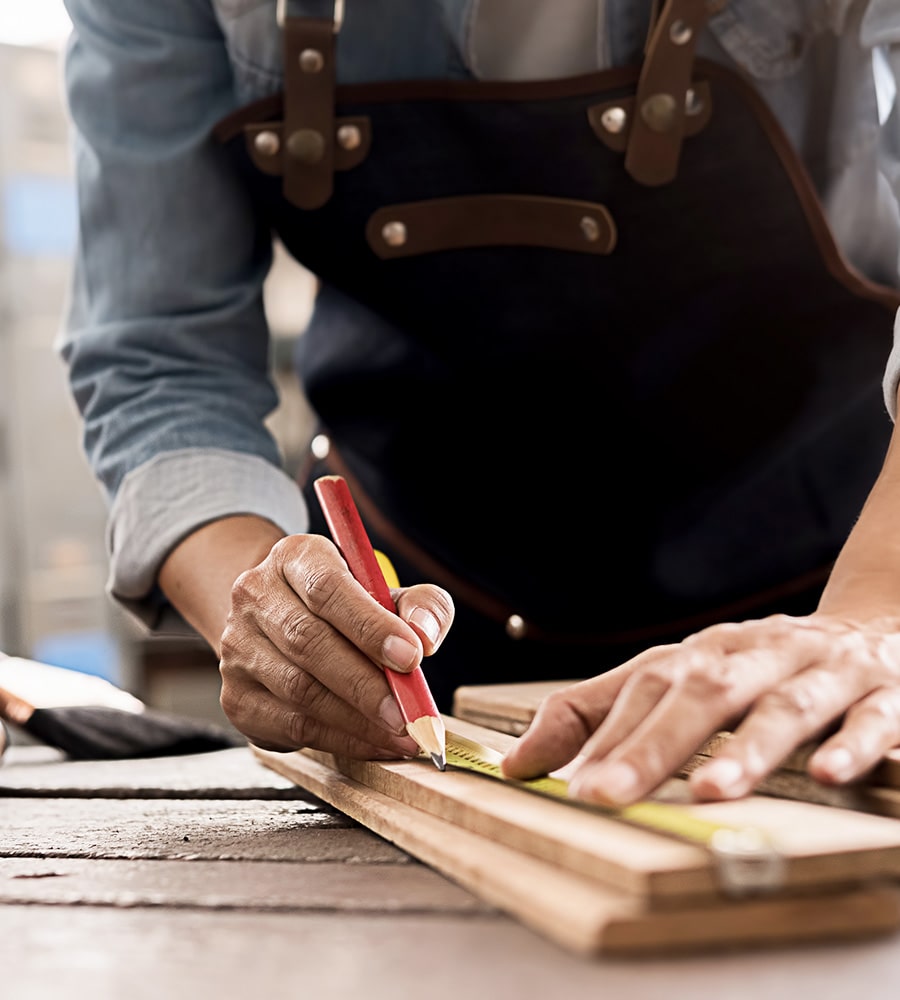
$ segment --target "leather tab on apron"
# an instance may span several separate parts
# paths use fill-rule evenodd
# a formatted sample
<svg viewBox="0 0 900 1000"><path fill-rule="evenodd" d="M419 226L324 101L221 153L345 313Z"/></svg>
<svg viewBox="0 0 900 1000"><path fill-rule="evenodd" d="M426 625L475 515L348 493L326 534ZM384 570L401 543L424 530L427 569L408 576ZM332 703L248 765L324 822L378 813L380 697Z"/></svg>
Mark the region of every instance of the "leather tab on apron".
<svg viewBox="0 0 900 1000"><path fill-rule="evenodd" d="M605 206L594 202L546 197L507 195L463 196L401 204L381 208L371 216L365 233L371 249L382 259L414 256L446 250L492 246L542 247L582 253L605 255L613 252L617 237L614 220Z"/></svg>
<svg viewBox="0 0 900 1000"><path fill-rule="evenodd" d="M284 145L285 127L283 121L266 121L243 126L249 157L261 172L274 176L282 176L285 158L281 155ZM352 116L336 118L335 125L334 171L343 171L352 169L363 163L370 149L372 136L371 123L369 117Z"/></svg>
<svg viewBox="0 0 900 1000"><path fill-rule="evenodd" d="M286 17L283 24L284 54L284 102L283 189L286 200L302 209L316 209L326 204L332 195L335 164L335 141L336 33L334 20Z"/></svg>
<svg viewBox="0 0 900 1000"><path fill-rule="evenodd" d="M625 166L627 171L637 182L649 186L663 185L675 180L685 131L685 106L691 85L696 39L711 13L724 7L722 0L668 0L651 30L635 101L635 112L626 150Z"/></svg>

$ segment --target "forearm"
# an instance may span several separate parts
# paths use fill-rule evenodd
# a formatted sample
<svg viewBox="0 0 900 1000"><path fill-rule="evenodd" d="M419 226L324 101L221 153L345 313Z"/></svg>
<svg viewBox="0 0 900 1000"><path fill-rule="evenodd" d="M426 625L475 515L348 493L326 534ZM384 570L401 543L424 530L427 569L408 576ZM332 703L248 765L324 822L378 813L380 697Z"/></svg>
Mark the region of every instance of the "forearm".
<svg viewBox="0 0 900 1000"><path fill-rule="evenodd" d="M862 621L869 621L881 617L900 617L900 430L895 429L883 469L869 496L861 514L837 560L819 605L820 612Z"/></svg>
<svg viewBox="0 0 900 1000"><path fill-rule="evenodd" d="M205 525L184 539L170 554L162 565L159 576L159 584L166 596L182 615L209 643L218 656L221 637L230 608L232 586L240 574L261 562L284 532L271 522L257 516L236 516L222 519Z"/></svg>

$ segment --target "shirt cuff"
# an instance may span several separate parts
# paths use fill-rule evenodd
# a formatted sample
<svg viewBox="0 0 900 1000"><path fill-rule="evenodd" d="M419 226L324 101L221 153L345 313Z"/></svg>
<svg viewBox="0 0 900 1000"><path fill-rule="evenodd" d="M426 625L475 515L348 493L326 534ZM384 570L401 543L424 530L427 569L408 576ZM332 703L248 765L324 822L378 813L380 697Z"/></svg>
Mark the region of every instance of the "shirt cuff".
<svg viewBox="0 0 900 1000"><path fill-rule="evenodd" d="M253 515L268 519L288 535L307 531L309 523L305 502L297 484L283 471L256 455L217 449L186 449L162 453L125 476L111 509L107 537L110 560L108 594L154 631L186 631L187 627L156 586L161 564L180 542L203 525L230 516Z"/></svg>
<svg viewBox="0 0 900 1000"><path fill-rule="evenodd" d="M900 311L899 309L895 319L893 348L888 359L883 381L884 402L892 420L896 423L897 419L897 404L898 384L900 384Z"/></svg>

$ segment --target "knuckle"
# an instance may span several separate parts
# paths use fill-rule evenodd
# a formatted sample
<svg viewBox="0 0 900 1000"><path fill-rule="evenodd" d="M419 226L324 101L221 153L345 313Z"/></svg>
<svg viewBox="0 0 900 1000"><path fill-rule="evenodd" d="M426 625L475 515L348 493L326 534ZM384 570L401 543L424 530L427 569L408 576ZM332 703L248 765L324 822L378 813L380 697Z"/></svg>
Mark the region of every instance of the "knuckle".
<svg viewBox="0 0 900 1000"><path fill-rule="evenodd" d="M232 607L241 608L247 605L256 603L263 590L260 579L261 573L259 569L255 567L244 571L237 577L232 586L231 593Z"/></svg>
<svg viewBox="0 0 900 1000"><path fill-rule="evenodd" d="M642 689L656 691L668 689L675 679L676 673L668 662L656 661L647 664L635 673L633 683Z"/></svg>
<svg viewBox="0 0 900 1000"><path fill-rule="evenodd" d="M342 584L346 582L346 572L334 566L317 563L305 568L303 576L305 602L311 611L317 615L323 615L331 605L340 600L340 592Z"/></svg>
<svg viewBox="0 0 900 1000"><path fill-rule="evenodd" d="M539 706L535 718L535 723L539 723L547 729L557 731L571 724L573 719L579 720L586 732L590 729L583 721L581 716L565 689L550 693L545 697Z"/></svg>
<svg viewBox="0 0 900 1000"><path fill-rule="evenodd" d="M451 595L445 590L439 587L433 587L431 591L433 602L433 609L438 616L442 625L445 625L453 620L455 613L455 606Z"/></svg>
<svg viewBox="0 0 900 1000"><path fill-rule="evenodd" d="M308 713L315 701L314 691L317 685L307 672L294 666L285 666L279 686L284 700L295 706L302 705Z"/></svg>
<svg viewBox="0 0 900 1000"><path fill-rule="evenodd" d="M297 712L288 712L285 719L285 736L290 744L298 749L313 745L315 740L314 733L315 728L307 715Z"/></svg>
<svg viewBox="0 0 900 1000"><path fill-rule="evenodd" d="M282 619L280 626L280 630L291 657L299 662L306 660L313 654L316 648L322 642L322 628L318 620L309 615L305 610L289 611Z"/></svg>
<svg viewBox="0 0 900 1000"><path fill-rule="evenodd" d="M698 663L685 675L684 686L687 693L697 699L718 704L730 703L733 697L735 688L733 672L726 659L705 658L702 666Z"/></svg>
<svg viewBox="0 0 900 1000"><path fill-rule="evenodd" d="M747 624L757 633L757 640L771 646L789 642L797 634L798 628L809 628L805 620L782 613L776 613L754 621Z"/></svg>
<svg viewBox="0 0 900 1000"><path fill-rule="evenodd" d="M891 729L900 731L900 691L895 692L891 695L884 691L874 693L854 707L851 711L854 717L880 729Z"/></svg>
<svg viewBox="0 0 900 1000"><path fill-rule="evenodd" d="M353 706L361 706L380 701L386 696L387 690L379 692L378 687L380 683L386 690L387 684L381 671L374 667L369 671L360 671L347 678L348 688L346 700Z"/></svg>
<svg viewBox="0 0 900 1000"><path fill-rule="evenodd" d="M736 643L744 634L746 630L746 626L739 623L729 622L715 624L704 629L690 637L694 641L689 644L693 646L698 646L719 652L726 652L732 649Z"/></svg>
<svg viewBox="0 0 900 1000"><path fill-rule="evenodd" d="M819 720L823 699L811 688L805 685L793 684L774 688L759 699L759 707L767 713L778 715L786 715L805 722L814 722Z"/></svg>
<svg viewBox="0 0 900 1000"><path fill-rule="evenodd" d="M227 683L223 683L220 690L219 701L222 709L226 716L233 722L239 720L241 716L240 707L241 709L242 700L233 687Z"/></svg>

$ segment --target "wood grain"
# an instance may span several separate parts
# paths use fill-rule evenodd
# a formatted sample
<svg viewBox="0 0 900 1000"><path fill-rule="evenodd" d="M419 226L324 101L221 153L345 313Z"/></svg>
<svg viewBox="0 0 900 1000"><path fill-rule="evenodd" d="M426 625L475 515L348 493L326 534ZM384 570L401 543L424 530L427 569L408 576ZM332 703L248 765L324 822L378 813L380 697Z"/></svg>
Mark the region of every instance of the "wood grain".
<svg viewBox="0 0 900 1000"><path fill-rule="evenodd" d="M647 899L528 852L525 841L520 849L467 828L465 822L472 812L463 812L454 823L369 786L342 772L325 755L305 753L281 754L255 750L261 761L400 847L566 949L582 954L668 952L714 948L721 945L752 945L868 936L893 931L900 925L900 902L896 888L883 882L837 888L822 892L801 892L736 901L713 898L652 908ZM528 800L533 796L463 773L446 773L447 784L472 786L472 781ZM620 829L623 842L637 831ZM545 807L570 808L536 799Z"/></svg>

